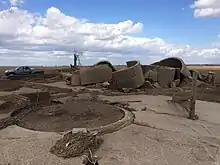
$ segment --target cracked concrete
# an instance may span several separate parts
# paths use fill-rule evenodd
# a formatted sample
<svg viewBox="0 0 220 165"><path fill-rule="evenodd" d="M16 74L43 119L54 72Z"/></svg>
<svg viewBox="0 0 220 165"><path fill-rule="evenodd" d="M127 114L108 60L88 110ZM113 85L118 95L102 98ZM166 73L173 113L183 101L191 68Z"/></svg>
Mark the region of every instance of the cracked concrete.
<svg viewBox="0 0 220 165"><path fill-rule="evenodd" d="M110 165L142 165L146 164L151 165L212 165L212 163L216 161L218 153L216 154L220 140L215 146L210 144L211 139L204 139L204 143L200 142L197 138L183 134L175 132L153 129L146 127L134 125L131 125L119 131L109 135L105 135L104 139L105 141L101 148L101 149L96 153L104 158L100 160L100 164Z"/></svg>
<svg viewBox="0 0 220 165"><path fill-rule="evenodd" d="M118 139L113 136L120 136L123 140L123 145L126 139L130 139L130 148L137 149L140 155L138 160L125 156L129 161L130 164L146 164L182 165L195 164L214 165L220 158L219 151L220 139L218 138L220 135L220 121L219 123L220 110L219 112L220 104L201 101L197 101L196 112L199 116L200 119L196 121L189 120L187 119L188 113L180 106L169 101L172 97L164 96L134 95L122 96L113 96L115 97L101 95L99 99L111 102L127 103L128 107L132 109L135 116L134 124L112 135L106 135L107 141L110 139ZM155 148L158 148L153 155L149 154L145 155L149 146L153 153ZM114 155L120 154L120 152L127 152L120 150L119 144L113 144L119 151ZM115 164L121 164L126 164L124 159L118 159ZM141 139L141 134L145 134L145 138ZM145 163L141 162L142 157L145 158ZM104 162L104 164L114 164L109 162ZM138 133L133 136L132 132ZM128 131L132 134L130 137ZM156 161L153 157L157 157ZM147 144L146 148L143 147ZM121 148L127 147L126 145ZM138 144L139 141L142 144Z"/></svg>
<svg viewBox="0 0 220 165"><path fill-rule="evenodd" d="M187 120L188 113L184 110L170 102L171 98L166 96L133 95L123 96L106 96L100 95L99 99L114 102L127 103L129 107L133 109L135 117L134 123L114 133L103 135L104 142L100 149L97 151L96 155L101 157L100 164L111 165L192 165L218 165L220 162L220 122L218 119L220 115L220 104L201 101L197 101L196 110L200 118L196 121ZM1 165L9 163L18 165L39 164L66 164L80 164L80 158L64 159L59 158L49 153L49 149L61 135L56 133L47 133L31 131L15 126L11 126L0 131L0 142L1 146L0 153Z"/></svg>
<svg viewBox="0 0 220 165"><path fill-rule="evenodd" d="M62 164L69 165L76 164L80 164L80 160L79 158L69 159L62 159L58 157L57 157L49 152L50 147L62 136L57 133L47 133L28 130L17 126L11 126L1 130L0 131L0 142L1 146L0 153L0 165L6 165L10 163L10 165L37 165L41 164L52 165L56 164L58 165Z"/></svg>

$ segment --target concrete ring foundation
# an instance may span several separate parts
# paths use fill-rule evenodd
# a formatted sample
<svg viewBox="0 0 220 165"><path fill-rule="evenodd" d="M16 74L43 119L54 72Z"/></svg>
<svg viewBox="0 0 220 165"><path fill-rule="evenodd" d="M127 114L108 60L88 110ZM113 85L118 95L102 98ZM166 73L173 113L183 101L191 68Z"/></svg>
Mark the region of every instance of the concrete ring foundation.
<svg viewBox="0 0 220 165"><path fill-rule="evenodd" d="M111 85L112 87L117 89L126 88L137 88L143 85L145 80L144 79L143 73L141 65L139 61L129 61L128 60L127 65L128 68L120 70L113 72L111 83Z"/></svg>
<svg viewBox="0 0 220 165"><path fill-rule="evenodd" d="M100 102L78 100L76 101L72 101L65 104L53 105L44 107L36 111L31 112L20 121L17 125L25 128L38 131L51 132L66 132L71 130L74 128L86 128L90 130L97 130L100 134L105 133L111 132L119 129L132 123L134 118L131 112L126 111L116 106L115 106Z"/></svg>

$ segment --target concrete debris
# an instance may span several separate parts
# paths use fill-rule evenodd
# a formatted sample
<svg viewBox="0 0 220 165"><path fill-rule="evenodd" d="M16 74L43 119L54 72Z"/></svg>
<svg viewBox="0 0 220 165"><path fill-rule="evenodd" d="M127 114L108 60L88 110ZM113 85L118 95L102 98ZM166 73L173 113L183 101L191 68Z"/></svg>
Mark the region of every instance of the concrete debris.
<svg viewBox="0 0 220 165"><path fill-rule="evenodd" d="M122 89L124 93L128 93L132 91L132 88L122 88Z"/></svg>
<svg viewBox="0 0 220 165"><path fill-rule="evenodd" d="M167 58L155 63L148 65L141 65L139 61L127 61L127 68L125 68L118 70L108 61L101 61L93 66L84 68L80 68L80 69L72 73L72 76L67 79L67 83L73 86L86 85L93 85L102 87L106 88L110 87L112 89L120 90L126 93L130 92L134 89L147 88L151 89L154 88L173 88L187 86L191 86L192 74L195 70L189 70L181 58L173 57L171 58ZM215 76L213 72L209 72L208 74L202 74L197 71L198 78L197 87L206 84L215 85Z"/></svg>
<svg viewBox="0 0 220 165"><path fill-rule="evenodd" d="M170 57L172 58L167 58L160 61L152 64L152 65L161 66L165 66L167 67L180 69L181 76L185 78L191 77L191 74L184 62L183 60L177 57Z"/></svg>
<svg viewBox="0 0 220 165"><path fill-rule="evenodd" d="M154 89L154 87L151 83L150 81L145 81L144 87L146 88L153 89Z"/></svg>
<svg viewBox="0 0 220 165"><path fill-rule="evenodd" d="M108 65L108 68L109 66L112 70L112 72L116 71L116 68L108 61L101 61L96 64L95 65L95 66L100 65Z"/></svg>
<svg viewBox="0 0 220 165"><path fill-rule="evenodd" d="M89 93L81 93L83 94L78 94L77 97L78 100L92 100L93 98L91 94Z"/></svg>
<svg viewBox="0 0 220 165"><path fill-rule="evenodd" d="M175 81L174 81L172 82L171 82L169 87L172 88L176 88L177 86Z"/></svg>
<svg viewBox="0 0 220 165"><path fill-rule="evenodd" d="M71 100L72 98L72 96L68 96L64 97L61 97L56 99L52 99L52 102L60 104L64 104Z"/></svg>
<svg viewBox="0 0 220 165"><path fill-rule="evenodd" d="M152 80L150 81L157 82L158 80L158 71L154 69L155 70L149 70L147 73L149 74L147 79Z"/></svg>
<svg viewBox="0 0 220 165"><path fill-rule="evenodd" d="M159 83L156 82L152 84L154 88L161 88L161 85L160 87Z"/></svg>
<svg viewBox="0 0 220 165"><path fill-rule="evenodd" d="M75 71L73 72L70 80L70 84L73 86L77 86L81 84L80 77L80 73L78 69L77 71Z"/></svg>
<svg viewBox="0 0 220 165"><path fill-rule="evenodd" d="M161 87L169 87L172 82L174 81L174 77L175 75L176 69L172 68L165 68L162 67L158 68L158 82Z"/></svg>
<svg viewBox="0 0 220 165"><path fill-rule="evenodd" d="M99 83L100 83L108 81L112 78L112 68L110 67L106 64L101 64L93 66L84 68L80 68L80 70L75 71L72 73L71 80L67 80L72 82L69 83L73 86L86 85L94 84Z"/></svg>
<svg viewBox="0 0 220 165"><path fill-rule="evenodd" d="M128 61L127 64L127 68L125 69L123 69L113 72L112 77L112 79L110 83L112 88L117 89L127 88L131 88L133 89L141 87L144 83L144 77L140 62L138 61Z"/></svg>
<svg viewBox="0 0 220 165"><path fill-rule="evenodd" d="M109 82L106 82L102 83L103 88L104 87L106 87L110 86L110 83Z"/></svg>
<svg viewBox="0 0 220 165"><path fill-rule="evenodd" d="M7 102L3 100L0 100L0 109L4 109L5 105Z"/></svg>
<svg viewBox="0 0 220 165"><path fill-rule="evenodd" d="M101 64L103 65L98 65L87 68L84 68L80 69L80 77L81 83L82 85L86 85L98 83L108 81L112 78L112 69L107 65L105 65Z"/></svg>

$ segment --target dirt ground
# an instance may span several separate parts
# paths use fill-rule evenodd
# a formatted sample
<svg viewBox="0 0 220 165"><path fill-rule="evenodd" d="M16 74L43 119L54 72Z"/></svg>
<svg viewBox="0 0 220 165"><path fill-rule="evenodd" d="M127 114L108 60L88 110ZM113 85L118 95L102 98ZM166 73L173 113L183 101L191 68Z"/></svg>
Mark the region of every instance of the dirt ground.
<svg viewBox="0 0 220 165"><path fill-rule="evenodd" d="M34 130L50 132L59 132L71 130L73 128L96 127L109 124L116 121L120 120L124 115L122 111L118 108L114 106L106 104L99 102L79 100L77 101L72 101L65 104L47 106L40 109L41 110L34 111L25 116L17 125L26 128Z"/></svg>
<svg viewBox="0 0 220 165"><path fill-rule="evenodd" d="M111 134L104 135L104 143L98 151L97 154L104 156L100 163L105 164L117 165L138 164L150 164L183 165L187 164L198 165L212 165L220 155L218 151L220 147L219 134L219 104L210 102L220 102L220 69L214 67L216 74L216 87L212 87L205 85L197 88L197 100L210 101L208 102L197 101L196 112L199 117L199 121L192 121L187 119L188 113L181 111L175 106L166 101L172 98L167 96L175 95L191 96L191 87L187 87L167 89L138 89L132 93L115 92L108 89L98 88L91 86L90 88L97 91L96 97L103 95L102 99L93 101L85 100L70 101L63 104L49 104L41 108L35 110L25 116L19 121L8 120L10 126L4 129L0 130L0 143L3 147L0 151L0 158L5 162L19 162L18 164L48 164L66 164L71 164L78 161L61 160L54 155L49 154L50 147L56 155L64 156L62 151L73 138L68 136L68 138L61 139L59 132L68 131L74 128L91 128L106 125L124 118L124 113L118 108L119 104L113 105L105 104L104 100L120 103L127 106L127 110L131 110L135 118L131 126L125 128ZM40 80L31 79L35 82L49 84L50 80ZM27 152L27 157L23 154L19 152L22 148ZM203 68L195 68L202 72L208 72ZM67 153L67 158L72 156L76 153ZM89 88L85 87L84 92L90 93ZM78 93L72 87L75 98ZM51 82L60 80L53 77ZM47 68L49 72L55 68ZM43 154L46 158L42 161ZM80 141L78 146L82 145Z"/></svg>

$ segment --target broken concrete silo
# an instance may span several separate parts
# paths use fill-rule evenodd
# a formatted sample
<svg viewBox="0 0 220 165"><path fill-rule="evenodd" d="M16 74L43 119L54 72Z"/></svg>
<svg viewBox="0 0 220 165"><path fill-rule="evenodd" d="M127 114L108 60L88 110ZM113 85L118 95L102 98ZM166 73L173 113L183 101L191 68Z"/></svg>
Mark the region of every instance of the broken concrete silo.
<svg viewBox="0 0 220 165"><path fill-rule="evenodd" d="M129 61L128 60L127 65L128 68L120 70L113 72L111 83L111 86L116 89L129 88L130 88L134 89L139 87L143 85L145 80L144 79L143 72L139 61Z"/></svg>
<svg viewBox="0 0 220 165"><path fill-rule="evenodd" d="M191 75L187 67L183 61L183 60L177 57L169 57L171 58L167 58L155 63L151 64L152 65L164 66L168 67L177 68L180 70L181 76L183 76L183 78L190 77L191 77Z"/></svg>
<svg viewBox="0 0 220 165"><path fill-rule="evenodd" d="M115 67L108 61L101 61L99 62L93 66L102 65L108 65L112 70L112 72L116 71Z"/></svg>
<svg viewBox="0 0 220 165"><path fill-rule="evenodd" d="M160 86L161 87L168 87L172 86L173 82L178 79L180 79L180 76L178 76L179 70L179 69L169 67L153 65L142 65L142 68L145 80L150 82L154 84L154 83L158 83ZM177 83L176 85L178 85Z"/></svg>
<svg viewBox="0 0 220 165"><path fill-rule="evenodd" d="M103 65L97 65L90 67L85 68L81 68L79 72L80 72L80 77L81 85L86 85L98 83L109 81L112 77L112 68L107 65L101 64Z"/></svg>

